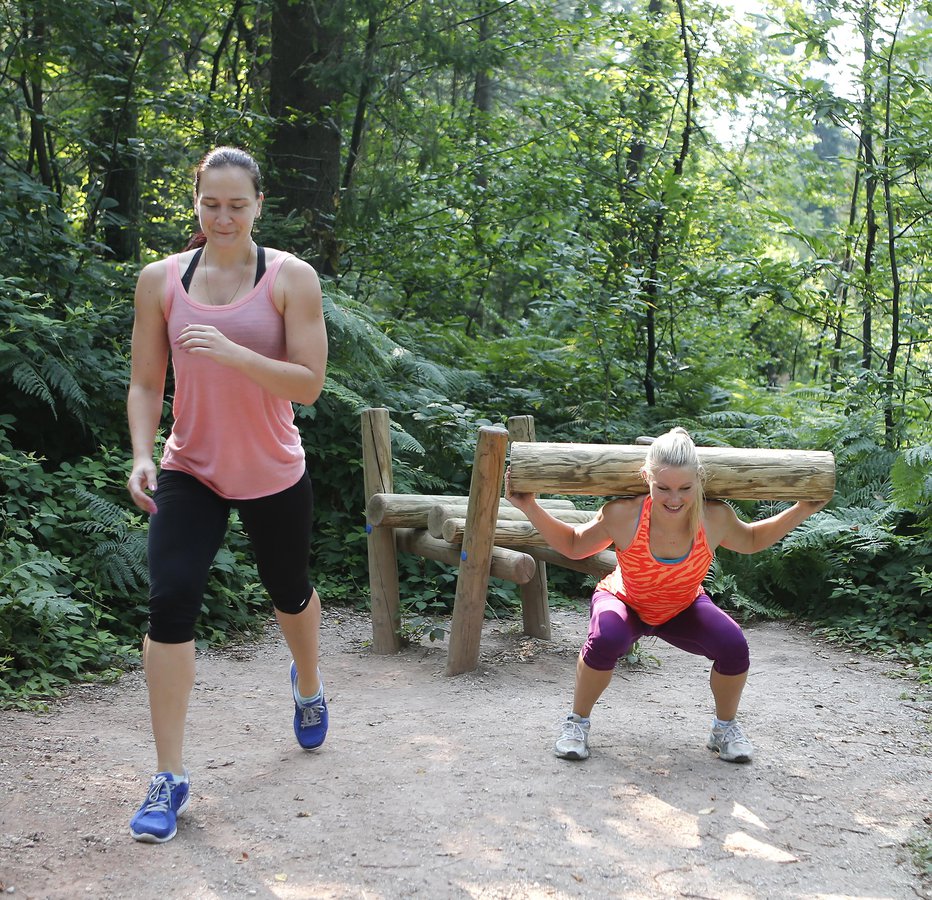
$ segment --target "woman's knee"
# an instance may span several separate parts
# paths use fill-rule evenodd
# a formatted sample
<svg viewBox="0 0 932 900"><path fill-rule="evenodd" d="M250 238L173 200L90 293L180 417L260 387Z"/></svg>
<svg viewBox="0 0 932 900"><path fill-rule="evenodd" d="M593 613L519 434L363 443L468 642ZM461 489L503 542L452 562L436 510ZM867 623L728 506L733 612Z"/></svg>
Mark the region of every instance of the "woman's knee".
<svg viewBox="0 0 932 900"><path fill-rule="evenodd" d="M741 675L748 671L750 666L749 645L742 631L738 628L736 632L730 633L726 639L720 642L715 654L713 668L722 675L730 676Z"/></svg>
<svg viewBox="0 0 932 900"><path fill-rule="evenodd" d="M308 577L304 576L288 585L277 584L271 585L267 584L266 588L272 601L273 605L278 612L291 615L299 614L306 609L313 594L314 588Z"/></svg>
<svg viewBox="0 0 932 900"><path fill-rule="evenodd" d="M613 669L619 659L630 651L636 641L629 624L620 610L614 609L603 609L595 612L591 620L589 633L582 650L582 658L586 665L593 669L604 671Z"/></svg>
<svg viewBox="0 0 932 900"><path fill-rule="evenodd" d="M150 595L150 606L148 636L154 641L170 644L184 643L193 640L203 598L201 591L177 590Z"/></svg>

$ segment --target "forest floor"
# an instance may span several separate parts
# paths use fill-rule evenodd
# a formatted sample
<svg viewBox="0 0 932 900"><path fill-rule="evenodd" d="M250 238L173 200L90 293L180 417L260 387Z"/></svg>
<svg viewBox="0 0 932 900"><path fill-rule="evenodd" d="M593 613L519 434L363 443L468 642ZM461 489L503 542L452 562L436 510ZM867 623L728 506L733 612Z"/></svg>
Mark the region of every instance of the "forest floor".
<svg viewBox="0 0 932 900"><path fill-rule="evenodd" d="M581 612L553 610L553 641L527 639L513 622L486 622L479 670L453 678L444 676L446 645L414 646L393 657L369 652L370 622L359 613L329 609L322 635L323 667L332 725L327 741L317 753L301 752L292 735L287 649L274 631L256 644L200 655L186 744L193 796L174 840L164 845L137 844L128 835L128 820L144 795L153 762L143 675L132 671L114 685L81 687L47 713L0 712L0 892L20 898L371 898L702 898L931 898L932 882L917 869L910 843L932 841L932 700L889 664L819 642L804 630L781 622L750 626L752 668L741 717L758 751L750 765L725 764L705 748L710 716L706 662L651 639L644 643L642 664L620 668L593 716L591 759L577 764L554 758L551 745L570 700L575 660L587 624Z"/></svg>

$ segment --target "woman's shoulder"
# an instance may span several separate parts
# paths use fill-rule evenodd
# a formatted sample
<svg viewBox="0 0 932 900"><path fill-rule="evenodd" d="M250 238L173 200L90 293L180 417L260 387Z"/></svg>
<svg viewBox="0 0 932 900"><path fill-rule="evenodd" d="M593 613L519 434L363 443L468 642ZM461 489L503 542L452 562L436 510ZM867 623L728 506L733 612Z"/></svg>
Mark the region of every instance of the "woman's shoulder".
<svg viewBox="0 0 932 900"><path fill-rule="evenodd" d="M617 549L621 550L627 547L635 537L640 514L644 500L643 496L615 498L602 506L599 515L606 531L610 534Z"/></svg>
<svg viewBox="0 0 932 900"><path fill-rule="evenodd" d="M602 506L600 512L601 517L610 525L614 524L621 525L637 521L645 498L639 494L638 496L622 497L611 500Z"/></svg>
<svg viewBox="0 0 932 900"><path fill-rule="evenodd" d="M265 253L267 266L271 266L275 264L280 264L287 269L306 270L314 271L313 267L308 263L293 253L269 246L263 245L263 249Z"/></svg>
<svg viewBox="0 0 932 900"><path fill-rule="evenodd" d="M715 499L705 501L703 507L703 523L708 544L713 549L720 545L723 537L737 519L734 509L726 501Z"/></svg>
<svg viewBox="0 0 932 900"><path fill-rule="evenodd" d="M735 515L732 507L726 501L719 499L706 499L703 504L703 515L707 522L712 523L719 523L727 520Z"/></svg>
<svg viewBox="0 0 932 900"><path fill-rule="evenodd" d="M189 264L197 250L193 249L175 254L170 254L148 263L143 268L140 273L140 278L155 279L159 279L164 280L168 273L173 261L182 269Z"/></svg>
<svg viewBox="0 0 932 900"><path fill-rule="evenodd" d="M141 291L159 291L164 287L169 270L169 261L170 257L164 257L148 263L142 269L138 277L138 289Z"/></svg>
<svg viewBox="0 0 932 900"><path fill-rule="evenodd" d="M320 282L316 271L309 263L290 253L273 248L266 247L266 264L268 268L279 266L274 287L276 295L280 296L299 297L305 295L319 302L321 293Z"/></svg>

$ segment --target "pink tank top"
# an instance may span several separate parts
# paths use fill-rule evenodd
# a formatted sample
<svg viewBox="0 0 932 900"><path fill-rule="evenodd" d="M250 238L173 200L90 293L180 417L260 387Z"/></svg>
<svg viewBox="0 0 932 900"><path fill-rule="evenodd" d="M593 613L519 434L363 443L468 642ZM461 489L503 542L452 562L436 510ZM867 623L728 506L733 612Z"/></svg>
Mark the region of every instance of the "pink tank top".
<svg viewBox="0 0 932 900"><path fill-rule="evenodd" d="M707 540L704 526L700 525L699 531L688 554L679 560L671 561L657 559L650 550L650 524L652 500L649 495L644 498L635 535L630 544L623 550L616 549L617 566L614 571L601 580L596 589L612 592L635 610L643 621L650 625L662 624L687 608L703 590L702 584L714 557Z"/></svg>
<svg viewBox="0 0 932 900"><path fill-rule="evenodd" d="M305 472L305 455L294 419L294 408L290 400L275 396L238 371L201 356L171 352L175 383L172 430L164 449L161 467L191 474L226 499L252 499L277 493L295 484ZM211 324L231 340L271 359L287 360L284 322L271 297L276 276L289 254L281 253L271 262L257 285L244 298L223 307L193 302L181 284L177 255L169 257L165 312L170 347L175 348L181 330L188 324Z"/></svg>

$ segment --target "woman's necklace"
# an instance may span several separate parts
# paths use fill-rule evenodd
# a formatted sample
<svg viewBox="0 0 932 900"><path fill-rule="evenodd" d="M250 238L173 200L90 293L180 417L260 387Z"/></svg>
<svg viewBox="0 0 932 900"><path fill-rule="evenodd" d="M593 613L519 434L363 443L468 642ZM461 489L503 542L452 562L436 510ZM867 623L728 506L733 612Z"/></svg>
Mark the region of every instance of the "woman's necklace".
<svg viewBox="0 0 932 900"><path fill-rule="evenodd" d="M206 256L207 250L207 246L204 247L204 262L205 290L209 305L229 305L238 294L243 283L248 266L252 253L252 243L251 241L246 259L243 264L241 275L238 283L232 295L223 304L218 304L213 302L209 285L208 265Z"/></svg>

